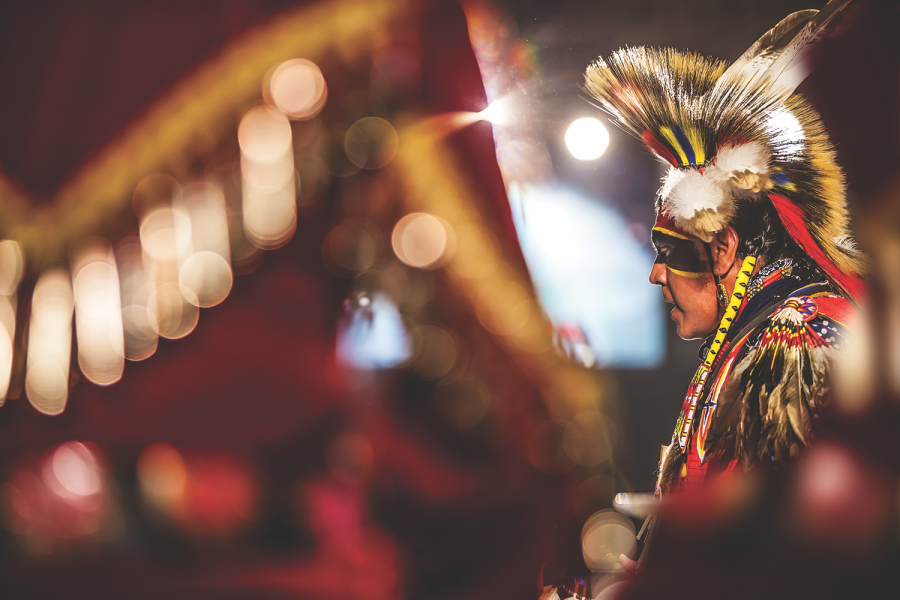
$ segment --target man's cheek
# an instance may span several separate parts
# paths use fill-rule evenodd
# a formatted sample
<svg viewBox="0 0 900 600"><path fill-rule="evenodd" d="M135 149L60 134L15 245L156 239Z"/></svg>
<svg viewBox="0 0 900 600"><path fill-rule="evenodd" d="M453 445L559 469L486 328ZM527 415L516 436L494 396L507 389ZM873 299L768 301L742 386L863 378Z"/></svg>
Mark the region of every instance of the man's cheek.
<svg viewBox="0 0 900 600"><path fill-rule="evenodd" d="M673 295L677 293L688 294L697 294L702 293L712 280L712 276L708 273L683 272L669 267L667 275L669 286L672 290Z"/></svg>

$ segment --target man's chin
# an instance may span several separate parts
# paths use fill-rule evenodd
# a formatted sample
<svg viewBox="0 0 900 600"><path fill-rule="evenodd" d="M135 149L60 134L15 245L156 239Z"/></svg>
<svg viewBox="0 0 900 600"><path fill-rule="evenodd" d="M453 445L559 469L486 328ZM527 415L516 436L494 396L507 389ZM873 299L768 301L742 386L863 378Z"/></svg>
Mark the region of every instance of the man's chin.
<svg viewBox="0 0 900 600"><path fill-rule="evenodd" d="M676 332L679 337L684 340L691 340L698 339L704 336L695 331L686 324L684 318L684 313L675 306L669 314L676 325Z"/></svg>

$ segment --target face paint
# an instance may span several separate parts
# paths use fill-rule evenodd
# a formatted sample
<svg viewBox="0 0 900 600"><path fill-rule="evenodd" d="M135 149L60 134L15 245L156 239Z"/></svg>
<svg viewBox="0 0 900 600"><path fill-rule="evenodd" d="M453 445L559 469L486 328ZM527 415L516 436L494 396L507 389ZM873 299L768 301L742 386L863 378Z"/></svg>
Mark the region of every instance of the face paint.
<svg viewBox="0 0 900 600"><path fill-rule="evenodd" d="M675 231L658 226L651 231L651 241L657 253L656 263L665 264L669 270L678 275L689 277L702 277L708 275L711 271L703 244L698 240L689 238Z"/></svg>

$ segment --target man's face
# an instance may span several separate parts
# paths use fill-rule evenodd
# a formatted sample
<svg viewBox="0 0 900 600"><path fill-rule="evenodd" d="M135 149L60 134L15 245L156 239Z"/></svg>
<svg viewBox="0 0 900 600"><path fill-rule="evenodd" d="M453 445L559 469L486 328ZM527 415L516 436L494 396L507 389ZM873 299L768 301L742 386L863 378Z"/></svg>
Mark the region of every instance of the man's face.
<svg viewBox="0 0 900 600"><path fill-rule="evenodd" d="M657 252L657 258L651 270L649 281L661 287L664 300L675 305L670 314L676 323L678 335L684 339L695 339L705 337L712 333L718 325L719 308L716 296L716 287L703 243L660 228L654 228L651 235L652 242Z"/></svg>

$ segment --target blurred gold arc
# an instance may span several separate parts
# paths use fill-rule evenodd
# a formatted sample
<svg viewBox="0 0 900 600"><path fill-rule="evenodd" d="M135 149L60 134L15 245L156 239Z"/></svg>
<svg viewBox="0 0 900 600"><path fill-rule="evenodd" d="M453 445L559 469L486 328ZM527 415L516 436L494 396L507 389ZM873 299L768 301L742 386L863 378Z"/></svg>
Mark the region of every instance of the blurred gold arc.
<svg viewBox="0 0 900 600"><path fill-rule="evenodd" d="M0 238L11 239L21 244L30 267L39 271L42 265L63 257L70 244L98 232L110 215L128 209L133 192L140 181L150 174L164 172L181 179L188 175L192 159L196 153L214 146L233 123L235 113L259 96L261 85L272 66L299 57L315 62L336 50L345 61L368 55L391 20L408 12L413 4L410 0L340 0L301 6L283 12L223 48L146 109L126 129L79 169L47 201L39 202L0 172L0 193L4 206L4 217L0 225Z"/></svg>

